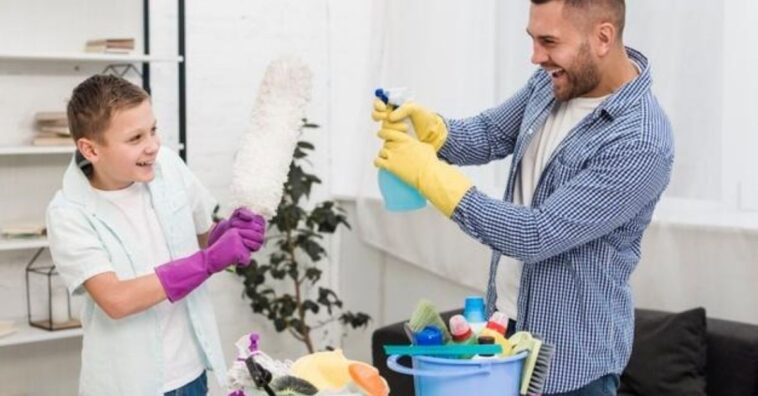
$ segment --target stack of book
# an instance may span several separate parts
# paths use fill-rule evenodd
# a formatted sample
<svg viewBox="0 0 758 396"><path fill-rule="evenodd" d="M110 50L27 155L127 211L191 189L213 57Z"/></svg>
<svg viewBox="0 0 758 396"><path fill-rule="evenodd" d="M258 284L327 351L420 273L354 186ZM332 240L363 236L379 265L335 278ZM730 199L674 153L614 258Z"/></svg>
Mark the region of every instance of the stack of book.
<svg viewBox="0 0 758 396"><path fill-rule="evenodd" d="M37 112L34 117L37 129L37 134L32 141L32 145L37 146L74 145L68 125L67 116L65 112Z"/></svg>
<svg viewBox="0 0 758 396"><path fill-rule="evenodd" d="M3 239L18 239L39 238L46 235L46 228L44 224L10 224L3 227L0 233Z"/></svg>
<svg viewBox="0 0 758 396"><path fill-rule="evenodd" d="M89 40L86 42L85 49L86 52L101 53L118 53L127 54L134 50L135 46L135 42L134 38L107 38L105 39L101 39Z"/></svg>

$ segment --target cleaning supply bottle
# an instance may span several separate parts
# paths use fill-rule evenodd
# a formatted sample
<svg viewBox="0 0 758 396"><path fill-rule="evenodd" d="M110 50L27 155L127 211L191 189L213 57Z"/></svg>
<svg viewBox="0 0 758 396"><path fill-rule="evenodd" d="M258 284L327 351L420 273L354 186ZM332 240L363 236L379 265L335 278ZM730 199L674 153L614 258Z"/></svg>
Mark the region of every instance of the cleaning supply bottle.
<svg viewBox="0 0 758 396"><path fill-rule="evenodd" d="M505 338L506 330L507 332L508 316L501 312L495 312L488 321L485 328L480 333L480 337L485 336L492 337L497 344L501 345L503 351L501 356L510 356L512 351L512 344Z"/></svg>
<svg viewBox="0 0 758 396"><path fill-rule="evenodd" d="M463 345L477 345L477 340L468 322L463 315L455 315L450 318L449 326L452 337L450 344ZM474 355L461 355L457 357L463 359L469 359Z"/></svg>
<svg viewBox="0 0 758 396"><path fill-rule="evenodd" d="M475 336L477 337L486 324L485 307L484 298L477 296L472 296L465 299L463 315L468 322Z"/></svg>
<svg viewBox="0 0 758 396"><path fill-rule="evenodd" d="M495 344L495 339L490 336L480 336L476 338L479 345L490 345ZM477 354L471 359L476 360L496 359L497 356L490 354Z"/></svg>
<svg viewBox="0 0 758 396"><path fill-rule="evenodd" d="M438 327L434 326L425 326L422 331L414 333L414 344L421 346L428 346L443 345L443 336L442 332Z"/></svg>
<svg viewBox="0 0 758 396"><path fill-rule="evenodd" d="M426 206L426 199L414 188L404 182L393 174L384 169L380 169L378 173L378 178L379 188L384 200L385 208L390 211L397 212L410 211L420 209ZM407 90L403 88L383 89L379 88L375 92L376 97L383 101L391 109L397 108L407 100ZM411 129L407 133L412 134Z"/></svg>

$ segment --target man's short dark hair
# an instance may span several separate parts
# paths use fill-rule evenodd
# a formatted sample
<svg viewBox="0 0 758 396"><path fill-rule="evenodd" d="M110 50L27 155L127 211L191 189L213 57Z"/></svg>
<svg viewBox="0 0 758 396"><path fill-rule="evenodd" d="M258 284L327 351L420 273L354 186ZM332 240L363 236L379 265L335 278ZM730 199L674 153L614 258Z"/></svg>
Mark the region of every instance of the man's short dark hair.
<svg viewBox="0 0 758 396"><path fill-rule="evenodd" d="M530 0L534 4L544 4L553 1L562 1L567 7L578 11L584 15L590 15L589 12L597 12L595 19L599 18L604 21L612 23L617 29L619 39L623 37L623 33L625 24L625 0Z"/></svg>

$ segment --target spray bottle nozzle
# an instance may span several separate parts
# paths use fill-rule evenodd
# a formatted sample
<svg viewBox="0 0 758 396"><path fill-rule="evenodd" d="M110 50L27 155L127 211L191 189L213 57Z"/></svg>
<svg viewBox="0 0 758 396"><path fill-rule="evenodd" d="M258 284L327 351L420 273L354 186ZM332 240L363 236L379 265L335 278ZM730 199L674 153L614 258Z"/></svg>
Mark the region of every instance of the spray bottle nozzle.
<svg viewBox="0 0 758 396"><path fill-rule="evenodd" d="M375 91L375 96L379 99L386 104L389 102L389 98L386 93L384 89L380 88L377 88Z"/></svg>
<svg viewBox="0 0 758 396"><path fill-rule="evenodd" d="M386 104L396 108L400 106L408 100L410 99L410 92L407 88L403 87L396 87L394 88L377 88L375 91L375 96L381 100Z"/></svg>

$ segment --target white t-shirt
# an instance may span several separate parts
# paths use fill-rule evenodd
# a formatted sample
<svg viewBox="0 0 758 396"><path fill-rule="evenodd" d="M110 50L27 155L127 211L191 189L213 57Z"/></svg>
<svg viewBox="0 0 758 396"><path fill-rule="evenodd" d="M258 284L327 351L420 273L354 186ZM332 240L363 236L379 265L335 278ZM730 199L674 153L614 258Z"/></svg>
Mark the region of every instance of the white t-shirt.
<svg viewBox="0 0 758 396"><path fill-rule="evenodd" d="M513 199L514 204L525 206L531 206L534 193L540 178L547 164L555 150L574 127L588 115L610 95L596 98L575 98L565 102L558 102L549 115L543 127L532 139L521 161L520 171L516 176ZM498 299L496 305L498 310L515 319L517 315L517 301L523 263L513 258L506 256L501 256L496 277L496 284Z"/></svg>
<svg viewBox="0 0 758 396"><path fill-rule="evenodd" d="M163 357L164 365L163 392L172 391L196 379L205 370L201 357L201 350L193 334L185 300L181 300L173 304L166 300L154 307L160 319L160 329L162 336ZM165 237L151 201L150 195L145 184L136 182L124 189L112 191L95 190L102 198L114 204L119 210L132 235L136 236L144 249L144 254L156 267L171 260Z"/></svg>

